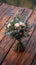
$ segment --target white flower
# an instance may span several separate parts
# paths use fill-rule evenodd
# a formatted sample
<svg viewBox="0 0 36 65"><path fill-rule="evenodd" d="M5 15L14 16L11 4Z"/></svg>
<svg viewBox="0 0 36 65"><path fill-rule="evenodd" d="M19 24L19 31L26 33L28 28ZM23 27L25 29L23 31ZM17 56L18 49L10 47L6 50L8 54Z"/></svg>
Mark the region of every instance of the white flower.
<svg viewBox="0 0 36 65"><path fill-rule="evenodd" d="M19 23L17 23L16 22L15 27L19 27Z"/></svg>
<svg viewBox="0 0 36 65"><path fill-rule="evenodd" d="M11 26L10 22L7 26L9 28Z"/></svg>
<svg viewBox="0 0 36 65"><path fill-rule="evenodd" d="M25 26L25 24L24 23L20 21L19 24L21 26Z"/></svg>

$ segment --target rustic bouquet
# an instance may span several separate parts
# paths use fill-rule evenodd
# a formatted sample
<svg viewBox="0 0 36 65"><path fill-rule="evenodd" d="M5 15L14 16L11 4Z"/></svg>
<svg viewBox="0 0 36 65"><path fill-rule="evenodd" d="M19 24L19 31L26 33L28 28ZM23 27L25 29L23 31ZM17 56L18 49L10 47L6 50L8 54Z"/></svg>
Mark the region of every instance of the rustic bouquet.
<svg viewBox="0 0 36 65"><path fill-rule="evenodd" d="M14 49L16 49L14 50L21 52L19 51L24 51L25 48L22 42L21 43L21 38L24 36L25 37L29 36L29 32L31 27L28 25L27 18L25 21L21 21L19 16L14 17L9 23L8 21L4 27L6 36L7 35L11 35L9 36L16 39L20 42L18 43L17 44Z"/></svg>

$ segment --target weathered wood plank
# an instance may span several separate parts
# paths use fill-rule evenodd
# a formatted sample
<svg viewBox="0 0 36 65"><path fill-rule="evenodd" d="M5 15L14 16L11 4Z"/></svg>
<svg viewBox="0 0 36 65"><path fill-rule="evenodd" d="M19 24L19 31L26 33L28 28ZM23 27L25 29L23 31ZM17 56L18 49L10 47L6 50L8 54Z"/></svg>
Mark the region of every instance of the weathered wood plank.
<svg viewBox="0 0 36 65"><path fill-rule="evenodd" d="M0 8L0 15L2 15L6 9L7 9L8 5L4 6L6 5L4 3Z"/></svg>
<svg viewBox="0 0 36 65"><path fill-rule="evenodd" d="M26 9L25 8L25 12L21 15L24 16L20 19L22 20L26 21L25 20L28 15L28 18L32 15L33 11L34 10Z"/></svg>
<svg viewBox="0 0 36 65"><path fill-rule="evenodd" d="M26 53L25 52L24 53L22 53L22 55L20 56L21 58L18 59L18 61L17 61L17 65L23 65L21 63L24 58ZM27 44L29 39L29 40L32 34L33 31L33 27L30 33L31 34L29 38L27 39L27 38L25 39L23 38L23 43L24 43L24 45L26 46L26 45L29 45ZM25 50L26 50L26 49ZM27 51L28 51L28 50ZM20 60L19 59L20 59ZM19 61L19 62L18 62ZM15 65L16 65L16 64Z"/></svg>
<svg viewBox="0 0 36 65"><path fill-rule="evenodd" d="M2 20L2 24L1 25L4 26L4 24L6 24L6 22L12 18L12 16L10 18L8 18L9 16L7 16L6 17L4 16L4 19ZM2 34L4 32L4 28L2 28L2 30L0 31L0 39L2 39L3 36L4 36L4 34ZM16 11L15 11L16 12ZM4 23L3 23L4 22ZM3 24L3 25L2 24Z"/></svg>
<svg viewBox="0 0 36 65"><path fill-rule="evenodd" d="M35 30L32 36L26 49L26 52L28 49L28 52L33 52L34 51L35 53L34 49L36 49L36 41L35 43L36 39L36 30Z"/></svg>
<svg viewBox="0 0 36 65"><path fill-rule="evenodd" d="M29 21L28 21L31 26L32 24L32 23L36 21L36 12L35 9L32 15L29 19Z"/></svg>
<svg viewBox="0 0 36 65"><path fill-rule="evenodd" d="M5 43L4 42L4 44L5 44ZM0 47L1 47L1 46L0 45Z"/></svg>
<svg viewBox="0 0 36 65"><path fill-rule="evenodd" d="M14 54L14 51L12 52L12 50L9 51L11 51L7 56L7 58L6 56L7 61L5 60L4 59L5 63L4 61L3 65L9 65L7 64L12 65L13 64L14 65L15 62L15 65L16 65L17 62L20 57L24 55L21 55L24 53L20 53L16 55L16 51ZM10 55L11 57L8 56ZM11 54L11 52L13 53ZM9 57L9 60L8 59ZM9 61L10 60L10 63Z"/></svg>
<svg viewBox="0 0 36 65"><path fill-rule="evenodd" d="M11 6L7 4L3 4L0 8L0 15L4 13L6 10L6 9L10 8L9 7L12 9L16 8L14 7L16 6ZM9 8L7 8L7 7L8 7Z"/></svg>
<svg viewBox="0 0 36 65"><path fill-rule="evenodd" d="M33 59L34 58L34 54L33 55L31 53L27 53L27 55L25 55L26 54L24 51L23 53L16 53L11 49L8 55L7 55L7 57L5 58L5 61L3 62L3 65L8 65L9 64L9 65L12 65L13 64L14 65L15 64L15 65L17 64L18 65L20 64L20 65L24 63L21 63L22 60L24 57L25 56L25 60L30 57L32 58L28 59L31 62L30 59ZM9 40L7 41L8 42L8 44L7 43L5 44L7 38L6 39L3 39L4 35L1 36L1 41L2 39L5 40L4 42L4 46L3 43L1 42L2 43L1 45L0 48L2 50L2 53L1 53L1 51L0 52L1 54L0 55L2 54L0 63L2 63L2 61L5 56L7 53L11 45L13 44L11 42L13 41ZM26 14L25 14L26 16L23 17L25 20L26 16L29 16L30 17L30 15L33 12L29 10L29 11L26 12ZM23 41L22 40L23 44L24 44L25 41L25 44L26 44L25 46L27 45L28 42L27 42L30 37L28 39L27 38L25 39L23 38ZM32 31L30 32L30 36L32 35L32 32L33 32L33 28ZM23 14L23 11L18 14ZM10 14L8 14L9 12L7 13L9 17ZM9 20L11 20L13 17L12 17ZM9 55L12 57L10 58ZM35 19L35 16L34 16L34 19ZM3 32L4 32L4 29L3 29ZM3 48L2 48L2 45L3 45ZM4 50L6 50L5 53ZM33 22L34 20L32 20ZM10 45L10 43L12 44ZM28 61L26 63L28 63ZM12 53L10 54L10 53ZM26 58L26 57L28 57ZM10 59L8 60L8 59ZM19 59L21 59L19 60ZM11 61L9 62L9 61ZM20 61L18 62L18 61ZM31 12L31 13L30 12ZM30 13L30 14L29 13ZM28 15L29 14L29 15ZM30 22L30 21L29 21ZM31 25L31 24L30 24ZM2 31L1 31L2 32ZM12 51L13 51L13 52ZM3 53L3 54L2 53ZM22 56L22 57L21 56ZM21 57L21 58L20 57ZM7 60L7 61L6 60ZM7 63L8 62L8 63Z"/></svg>
<svg viewBox="0 0 36 65"><path fill-rule="evenodd" d="M19 55L16 61L15 60L15 65L19 65L19 62L18 61L22 60L21 59L21 56L25 55L25 51L23 54L22 52L20 56L20 53ZM28 38L22 38L21 40L23 43L23 45L25 41L25 47L28 40ZM21 19L23 17L22 15ZM25 12L24 11L24 13L25 13ZM29 16L29 13L28 14ZM23 40L24 40L24 41L23 42ZM27 41L26 42L26 40L27 40ZM20 60L19 60L19 59L20 59Z"/></svg>
<svg viewBox="0 0 36 65"><path fill-rule="evenodd" d="M6 56L13 45L15 40L13 39L12 39L8 42L7 43L5 47L1 49L3 51L1 52L0 53L0 64L1 64Z"/></svg>
<svg viewBox="0 0 36 65"><path fill-rule="evenodd" d="M1 20L0 20L0 30L2 28L2 26L4 26L5 22L3 20L6 20L7 18L10 18L11 14L10 15L11 11L13 11L15 13L14 10L11 10L11 8L10 7L7 7L7 10L2 14ZM16 9L17 10L17 9ZM3 22L2 21L3 21ZM4 22L4 23L3 23ZM3 25L2 25L3 24Z"/></svg>
<svg viewBox="0 0 36 65"><path fill-rule="evenodd" d="M15 7L13 6L12 7L10 5L7 5L7 4L6 5L4 4L3 7L1 7L2 9L0 9L0 12L2 12L0 13L1 17L0 17L0 21L3 18L4 15L6 15L6 14L8 15L7 12L9 12L9 13L11 12L11 9L13 11L13 9L15 9ZM10 12L9 11L10 11Z"/></svg>
<svg viewBox="0 0 36 65"><path fill-rule="evenodd" d="M36 19L36 12L35 11L33 13L29 20L28 20L28 22L31 26L33 23L36 22L35 18ZM35 28L35 26L33 26L33 30ZM27 52L27 48L28 48L29 44L28 45L26 49ZM33 17L33 16L35 16ZM35 15L34 15L35 14ZM30 32L31 33L31 32Z"/></svg>
<svg viewBox="0 0 36 65"><path fill-rule="evenodd" d="M9 13L3 16L2 20L0 20L1 22L0 22L0 31L2 27L4 26L5 23L6 23L7 19L9 19L11 16L10 13ZM8 11L7 11L8 12ZM15 12L14 13L15 13ZM3 22L4 22L4 23ZM2 25L3 24L3 25Z"/></svg>
<svg viewBox="0 0 36 65"><path fill-rule="evenodd" d="M27 48L29 49L28 46L29 45L28 40L30 40L32 34L34 29L34 27L32 29L30 33L31 34L27 41L27 38L24 40L24 38L23 38L23 43L26 45L27 45L26 47L26 49L24 49L28 51ZM19 58L20 59L19 62L17 64L19 65L19 64L22 65L21 62L22 62L25 56L24 53L21 55L21 58ZM30 24L30 22L32 23L32 22L34 22L35 19L35 17L34 17L34 20L32 20L32 22L31 22L31 20L30 21L28 20ZM26 52L25 54L27 54ZM32 19L32 16L31 16ZM30 25L31 25L31 24ZM26 42L27 42L27 43Z"/></svg>
<svg viewBox="0 0 36 65"><path fill-rule="evenodd" d="M10 11L11 9L15 9L15 7L14 6L11 7L10 5L8 5L7 4L5 5L4 3L3 6L1 7L0 12L2 12L2 15L1 15L2 18L2 15L6 14L7 12L6 11ZM3 10L4 10L4 13ZM7 7L7 8L6 7ZM6 9L5 8L6 8ZM10 9L9 8L10 8ZM1 13L0 13L1 14Z"/></svg>
<svg viewBox="0 0 36 65"><path fill-rule="evenodd" d="M8 55L6 56L8 56L7 61L5 60L6 61L2 64L5 65L6 64L7 65L9 64L10 65L12 64L10 63L14 64L14 63L17 58L19 54L19 53L15 52L14 51L15 44L17 44L17 41L16 41L12 48L11 49ZM21 54L22 53L20 53L20 54ZM13 57L13 58L12 59L12 57ZM10 58L11 58L11 59L10 60ZM8 61L8 59L9 59L9 60ZM11 62L9 62L9 61L10 61ZM5 63L5 62L6 62L6 63ZM8 62L8 63L7 63L7 62Z"/></svg>
<svg viewBox="0 0 36 65"><path fill-rule="evenodd" d="M2 41L0 46L1 49L5 49L5 52L3 52L1 53L1 50L0 51L1 55L0 55L0 65L4 57L4 56L8 52L9 49L7 49L7 48L10 48L10 46L8 41L10 41L11 42L11 39L9 40L9 39L7 40L7 38L5 37L2 42ZM3 48L2 48L2 45L3 45ZM8 47L6 46L9 45ZM7 42L8 42L8 45ZM6 47L6 50L5 47ZM19 12L17 11L17 12ZM7 42L6 41L7 40ZM11 44L12 45L12 43ZM17 13L16 14L17 14ZM6 44L5 43L6 43ZM7 51L6 51L7 50Z"/></svg>
<svg viewBox="0 0 36 65"><path fill-rule="evenodd" d="M0 32L0 42L4 36L5 35L1 33L5 32L3 27L2 30ZM15 16L16 16L17 13L18 15L19 8L17 12L15 11L16 12L14 16L13 17L11 16L9 20L10 20ZM3 23L3 21L6 22L7 18L6 19L2 21Z"/></svg>
<svg viewBox="0 0 36 65"><path fill-rule="evenodd" d="M25 9L26 8L23 8L19 7L19 11L17 15L22 15Z"/></svg>
<svg viewBox="0 0 36 65"><path fill-rule="evenodd" d="M22 58L23 58L23 55L24 53L22 55ZM28 51L27 49L26 50ZM35 18L34 19L35 20ZM27 47L29 47L27 46ZM32 23L32 22L31 23ZM31 33L31 32L30 32ZM25 42L26 42L26 41ZM30 45L31 46L31 45ZM29 48L28 48L29 49ZM23 60L23 59L22 59ZM19 62L20 62L20 61ZM20 65L21 65L21 64Z"/></svg>
<svg viewBox="0 0 36 65"><path fill-rule="evenodd" d="M0 5L0 11L4 5L3 3L1 7Z"/></svg>
<svg viewBox="0 0 36 65"><path fill-rule="evenodd" d="M22 41L23 39L23 45L24 43L26 47L27 43L31 36L33 32L33 28L34 29L33 27L30 33L31 34L29 38L24 39L23 37ZM17 62L18 65L20 64L21 65L20 63L22 62L23 58L25 55L23 54L25 54L24 52L21 56L21 58L17 59L20 61L18 62L17 60L18 64ZM34 19L35 19L35 18L34 17ZM25 48L25 50L26 50L26 49ZM28 51L28 50L27 49L27 51ZM19 59L20 59L21 60L19 60ZM16 65L16 64L15 64L15 65Z"/></svg>
<svg viewBox="0 0 36 65"><path fill-rule="evenodd" d="M6 43L6 36L0 43L1 44L0 47L1 47L2 44L2 41L3 41L4 44L3 45ZM5 32L3 27L3 30L1 31ZM8 40L11 39L9 38ZM4 40L4 41L3 40Z"/></svg>
<svg viewBox="0 0 36 65"><path fill-rule="evenodd" d="M36 53L36 44L35 40L36 42L36 30L35 30L29 42L30 44L28 48L27 53L26 53L24 58L23 59L21 63L21 65L27 65L25 64L30 65L31 65L33 59ZM30 53L31 55L32 56L29 55ZM35 44L33 43L35 42Z"/></svg>
<svg viewBox="0 0 36 65"><path fill-rule="evenodd" d="M5 30L3 28L3 30L1 32ZM12 19L12 18L13 17L9 18ZM15 13L15 15L16 15L16 14Z"/></svg>
<svg viewBox="0 0 36 65"><path fill-rule="evenodd" d="M26 19L27 16L28 16L28 18L30 17L31 14L34 12L32 10L27 10L26 8L24 12L24 15L21 16L21 19L24 18L23 16L25 16L25 19ZM22 38L23 44L25 42L25 45L26 45L26 40L28 40L29 38L25 38L25 40L24 40L24 37ZM30 37L33 31L33 28L31 29L31 32L30 32ZM25 14L27 15L26 17ZM27 14L27 12L29 13ZM29 19L27 19L29 21ZM29 11L29 12L28 11ZM25 20L24 21L25 21ZM28 23L29 23L29 22Z"/></svg>
<svg viewBox="0 0 36 65"><path fill-rule="evenodd" d="M15 64L16 65L16 64L18 60L21 57L22 53L20 53L18 56L17 55L15 56L16 53L14 54L14 59L12 58L13 59L13 62L11 62L11 64L13 64L14 65ZM8 63L9 61L6 61L6 63L7 65L9 64L10 65L10 63ZM9 60L11 60L11 58ZM13 58L13 55L12 55ZM11 54L9 53L11 55ZM16 58L16 57L18 57ZM13 52L14 53L14 52ZM9 55L8 56L9 56ZM7 57L8 58L8 57ZM14 61L15 60L15 61Z"/></svg>

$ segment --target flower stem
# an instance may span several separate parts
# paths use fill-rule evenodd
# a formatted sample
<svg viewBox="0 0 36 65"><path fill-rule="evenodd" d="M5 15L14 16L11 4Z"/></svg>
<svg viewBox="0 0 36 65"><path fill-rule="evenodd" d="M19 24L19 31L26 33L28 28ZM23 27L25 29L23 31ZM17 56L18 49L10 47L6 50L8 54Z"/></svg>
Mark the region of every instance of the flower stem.
<svg viewBox="0 0 36 65"><path fill-rule="evenodd" d="M14 49L15 49L15 51L19 52L23 52L25 48L24 48L23 44L22 44L20 39L17 41L20 43L17 43Z"/></svg>

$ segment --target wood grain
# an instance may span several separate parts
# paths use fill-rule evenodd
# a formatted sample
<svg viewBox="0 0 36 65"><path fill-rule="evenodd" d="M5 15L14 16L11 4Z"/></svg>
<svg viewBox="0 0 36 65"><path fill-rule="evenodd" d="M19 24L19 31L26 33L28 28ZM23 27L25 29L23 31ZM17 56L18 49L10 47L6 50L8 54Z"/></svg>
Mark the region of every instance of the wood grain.
<svg viewBox="0 0 36 65"><path fill-rule="evenodd" d="M1 41L0 49L1 49L0 52L1 54L0 54L0 65L2 63L3 59L12 45L12 42L11 41L14 41L14 39L11 40L9 37L4 37L4 39ZM4 27L2 31L5 32ZM14 16L17 14L18 10ZM2 53L1 53L1 50L2 50ZM6 41L8 41L6 42ZM12 18L12 17L11 17ZM2 35L3 36L3 35ZM8 39L7 39L8 38ZM6 43L6 44L5 44ZM11 44L10 43L11 43ZM3 47L2 47L3 46Z"/></svg>
<svg viewBox="0 0 36 65"><path fill-rule="evenodd" d="M4 36L4 34L3 34L5 31L4 28L3 28L5 23L6 24L7 21L11 20L11 18L14 18L12 16L6 16L6 15L4 17L2 21L2 24L1 25L2 25L0 28L2 27L2 29L0 30L0 42ZM15 11L16 12L16 11ZM4 23L3 22L4 22ZM2 24L3 24L3 25ZM3 27L2 26L3 26Z"/></svg>
<svg viewBox="0 0 36 65"><path fill-rule="evenodd" d="M32 28L30 32L30 37L26 38L22 38L21 40L25 46L26 47L28 46L28 42L31 37L31 36L33 32L34 28ZM24 54L25 50L20 57L15 65L18 64L16 65L21 65L22 62L25 56L26 53L27 55L27 52L25 53ZM26 48L24 49L26 50ZM28 50L27 49L27 51L28 51ZM20 59L20 60L19 61L19 59Z"/></svg>
<svg viewBox="0 0 36 65"><path fill-rule="evenodd" d="M21 63L19 65L22 65L23 59L25 60L25 58L24 57L26 57L26 55L29 55L27 53L30 48L28 48L29 42L28 43L25 50L26 52L24 56L24 53L22 54L22 57L20 59L18 63ZM34 29L34 27L32 29L30 33L31 35L29 39L29 41L32 35ZM24 39L23 39L23 42L25 42L25 45L27 40L27 39L24 41ZM32 24L31 19L29 23L31 22L31 24L30 25ZM26 65L26 63L24 64L23 65ZM30 47L31 47L31 44L30 44ZM34 20L35 20L35 17ZM31 18L31 17L30 17ZM29 20L28 20L29 21ZM32 21L33 21L33 20ZM34 37L33 37L34 38ZM35 39L36 39L36 38ZM36 47L36 46L35 46ZM27 49L28 48L28 49ZM31 51L31 50L30 50ZM28 60L28 59L27 59Z"/></svg>
<svg viewBox="0 0 36 65"><path fill-rule="evenodd" d="M20 57L23 56L25 54L25 52L24 53L21 53L18 55L18 58L17 55L15 56L16 53L14 54L14 59L13 62L10 63L8 63L8 61L6 63L8 65L8 64L10 65L11 64L12 65L12 63L13 63L13 65L15 64L16 65ZM13 60L13 56L11 56L11 54L9 53ZM9 55L6 58L8 58ZM25 39L25 40L27 40ZM27 43L27 41L26 42ZM11 60L11 58L10 59ZM14 52L13 52L14 53ZM22 54L23 54L23 55ZM17 57L17 58L16 57ZM16 59L15 58L16 58ZM22 59L22 58L21 58ZM14 61L15 60L15 61ZM5 62L5 61L4 61Z"/></svg>
<svg viewBox="0 0 36 65"><path fill-rule="evenodd" d="M5 10L5 12L2 13L2 15L1 15L1 19L0 19L0 30L1 30L1 28L3 27L5 23L4 21L6 21L6 19L9 19L11 15L12 10L15 13L14 10L11 9L8 5L7 9ZM16 9L17 10L17 9ZM4 23L3 23L4 22ZM3 25L2 24L3 24Z"/></svg>
<svg viewBox="0 0 36 65"><path fill-rule="evenodd" d="M0 65L36 65L36 58L34 58L36 53L36 26L33 26L30 31L29 33L30 35L31 36L24 38L25 37L21 38L21 41L25 47L25 51L24 52L20 52L20 53L14 51L15 45L19 42L17 40L13 39L9 38L11 37L6 36L3 34L1 33L5 32L4 27L4 26L6 23L6 22L11 20L11 18L12 20L14 16L19 15L21 19L22 21L22 19L25 20L28 15L28 17L27 22L28 20L29 25L33 25L31 24L34 23L36 20L36 10L31 10L26 8L13 6L5 4L2 4L0 7L1 11L0 9L0 16L1 14L0 19ZM13 12L13 16L12 14ZM3 6L4 6L4 7L3 8ZM2 52L1 53L1 51L2 51ZM34 59L34 60L33 61L33 59Z"/></svg>

